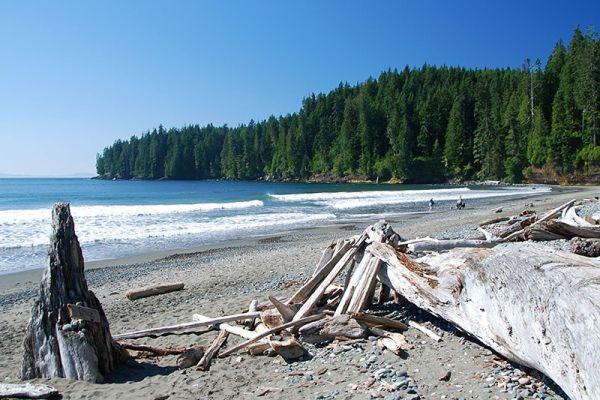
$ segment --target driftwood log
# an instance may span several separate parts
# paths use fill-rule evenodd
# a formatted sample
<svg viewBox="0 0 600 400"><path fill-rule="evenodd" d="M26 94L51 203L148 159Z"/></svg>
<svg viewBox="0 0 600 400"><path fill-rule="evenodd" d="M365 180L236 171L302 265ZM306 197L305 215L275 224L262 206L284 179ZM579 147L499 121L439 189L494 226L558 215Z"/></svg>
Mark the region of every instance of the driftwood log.
<svg viewBox="0 0 600 400"><path fill-rule="evenodd" d="M176 361L176 364L179 369L185 369L197 364L200 360L204 357L206 349L202 346L196 346L188 349L184 352L180 354Z"/></svg>
<svg viewBox="0 0 600 400"><path fill-rule="evenodd" d="M173 333L177 332L188 331L202 327L217 325L221 323L235 321L242 321L255 318L260 317L260 312L255 312L253 313L248 313L238 314L215 318L184 323L180 324L147 329L115 335L114 338L118 340L139 338L148 336L159 335L167 333Z"/></svg>
<svg viewBox="0 0 600 400"><path fill-rule="evenodd" d="M60 398L59 391L52 387L46 385L27 383L20 384L0 383L0 399L9 398L22 398L37 399L56 398Z"/></svg>
<svg viewBox="0 0 600 400"><path fill-rule="evenodd" d="M189 348L182 348L178 349L170 348L158 348L150 346L145 345L141 345L130 343L119 342L121 347L127 350L131 350L139 352L136 356L132 357L133 358L156 357L160 356L175 355L179 355L185 353Z"/></svg>
<svg viewBox="0 0 600 400"><path fill-rule="evenodd" d="M240 344L229 349L225 352L219 355L221 358L234 353L258 341L263 338L275 333L282 331L289 328L295 328L317 320L322 318L325 316L322 314L318 314L310 316L297 320L292 321L276 327L267 330L261 333L254 338Z"/></svg>
<svg viewBox="0 0 600 400"><path fill-rule="evenodd" d="M107 319L100 303L94 294L88 288L84 272L84 261L68 204L56 204L52 213L52 230L49 254L49 264L44 273L40 286L38 297L33 306L31 318L27 326L23 346L23 358L21 372L22 379L59 377L96 382L102 382L105 375L114 370L127 353L112 339Z"/></svg>
<svg viewBox="0 0 600 400"><path fill-rule="evenodd" d="M162 294L169 293L174 291L183 290L184 286L184 282L175 282L177 283L166 284L162 284L147 286L142 288L136 289L131 290L126 293L126 297L130 300L134 300Z"/></svg>
<svg viewBox="0 0 600 400"><path fill-rule="evenodd" d="M502 244L490 249L461 248L442 253L430 255L414 260L382 243L373 243L371 252L384 262L378 276L381 281L400 293L410 302L452 323L512 361L539 370L555 381L572 399L600 399L600 360L598 353L600 338L600 261L557 250L535 243Z"/></svg>
<svg viewBox="0 0 600 400"><path fill-rule="evenodd" d="M409 249L413 252L417 252L432 251L436 252L448 250L461 247L466 248L486 248L493 247L501 241L491 240L467 239L444 239L424 238L407 244Z"/></svg>
<svg viewBox="0 0 600 400"><path fill-rule="evenodd" d="M213 358L217 355L220 349L226 341L229 335L228 331L221 329L218 335L211 344L198 362L196 368L202 371L207 371L210 367L211 362Z"/></svg>

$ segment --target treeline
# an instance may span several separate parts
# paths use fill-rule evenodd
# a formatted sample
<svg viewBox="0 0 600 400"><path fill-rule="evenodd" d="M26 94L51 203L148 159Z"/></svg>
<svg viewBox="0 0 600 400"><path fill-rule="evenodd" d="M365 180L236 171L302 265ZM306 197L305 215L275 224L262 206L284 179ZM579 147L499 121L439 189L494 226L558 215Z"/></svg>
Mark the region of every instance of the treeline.
<svg viewBox="0 0 600 400"><path fill-rule="evenodd" d="M465 68L424 66L418 69L383 72L379 77L354 86L342 84L327 94L312 95L304 100L300 112L232 128L194 125L166 130L162 127L125 141L118 140L97 157L97 173L105 178L182 179L256 179L267 175L277 179L305 179L315 175L376 177L411 182L433 182L448 179L492 179L516 182L523 180L525 171L532 168L546 168L563 175L577 170L583 171L600 165L600 147L597 142L600 119L600 40L591 29L585 34L576 29L567 47L559 40L544 66L538 61L531 63L527 59L521 69L497 69L469 70Z"/></svg>

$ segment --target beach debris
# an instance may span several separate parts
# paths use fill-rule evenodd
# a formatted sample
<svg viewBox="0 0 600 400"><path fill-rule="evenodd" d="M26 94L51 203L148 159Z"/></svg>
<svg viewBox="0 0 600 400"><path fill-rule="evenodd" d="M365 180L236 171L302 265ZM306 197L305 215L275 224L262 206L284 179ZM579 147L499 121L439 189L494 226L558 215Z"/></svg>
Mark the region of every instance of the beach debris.
<svg viewBox="0 0 600 400"><path fill-rule="evenodd" d="M339 315L323 320L324 323L319 332L322 336L328 336L332 338L338 337L342 337L350 339L357 339L367 337L368 330L366 326L350 316L351 315Z"/></svg>
<svg viewBox="0 0 600 400"><path fill-rule="evenodd" d="M228 331L220 330L218 335L211 344L198 362L196 368L197 370L206 371L209 369L212 360L218 353L220 349L226 341L229 335Z"/></svg>
<svg viewBox="0 0 600 400"><path fill-rule="evenodd" d="M129 343L119 342L120 346L125 349L140 352L136 355L131 358L142 358L162 356L173 355L178 355L182 354L188 350L188 348L175 349L169 348L163 349L150 346L134 344L135 343Z"/></svg>
<svg viewBox="0 0 600 400"><path fill-rule="evenodd" d="M378 340L378 345L380 348L384 348L388 350L397 355L401 355L405 350L400 346L401 345L391 338L387 337L383 337Z"/></svg>
<svg viewBox="0 0 600 400"><path fill-rule="evenodd" d="M365 323L371 327L384 327L391 328L403 331L410 329L406 324L398 320L393 319L385 317L382 317L362 312L352 313L351 317L357 320Z"/></svg>
<svg viewBox="0 0 600 400"><path fill-rule="evenodd" d="M246 347L247 352L251 355L257 356L260 355L265 355L266 351L271 349L271 345L268 341L266 342L259 341L259 342L251 344Z"/></svg>
<svg viewBox="0 0 600 400"><path fill-rule="evenodd" d="M283 324L267 330L267 331L261 333L254 338L240 344L229 349L225 352L219 355L219 357L224 357L230 354L232 354L259 340L272 334L277 333L285 329L298 327L302 325L325 317L325 314L317 314Z"/></svg>
<svg viewBox="0 0 600 400"><path fill-rule="evenodd" d="M268 299L272 303L279 313L285 322L287 322L291 321L296 313L297 310L293 310L293 308L286 304L278 300L274 297L269 295Z"/></svg>
<svg viewBox="0 0 600 400"><path fill-rule="evenodd" d="M438 342L442 340L442 337L438 335L434 332L426 327L414 321L410 320L409 322L409 326L413 327L418 330L420 331L435 341Z"/></svg>
<svg viewBox="0 0 600 400"><path fill-rule="evenodd" d="M184 352L180 354L176 361L177 367L180 369L185 369L195 365L202 359L205 354L205 348L202 346L195 346L197 347L192 347L188 349Z"/></svg>
<svg viewBox="0 0 600 400"><path fill-rule="evenodd" d="M381 284L380 283L380 287L377 298L377 305L382 305L384 304L389 300L391 291L389 287L385 285Z"/></svg>
<svg viewBox="0 0 600 400"><path fill-rule="evenodd" d="M184 289L184 282L175 282L177 283L160 284L148 286L141 288L137 289L133 289L126 292L126 297L130 300L134 300L167 293Z"/></svg>
<svg viewBox="0 0 600 400"><path fill-rule="evenodd" d="M259 334L250 330L244 329L244 327L240 326L231 325L226 323L218 323L220 324L209 325L209 328L217 330L224 330L231 334L239 336L246 339L252 339ZM194 314L192 318L195 321L211 321L215 319L209 317L198 314Z"/></svg>
<svg viewBox="0 0 600 400"><path fill-rule="evenodd" d="M105 375L114 370L128 354L111 336L109 325L101 305L93 292L88 289L84 271L84 261L80 245L75 232L75 226L68 204L60 203L54 206L52 213L52 230L49 254L49 263L44 273L40 286L38 297L33 306L30 320L27 326L23 346L23 359L20 375L22 379L45 378L65 378L95 382L102 382Z"/></svg>
<svg viewBox="0 0 600 400"><path fill-rule="evenodd" d="M407 351L413 349L414 346L407 341L403 334L396 332L391 332L380 328L374 327L370 328L371 333L380 337L384 346L396 354L398 354L402 351Z"/></svg>
<svg viewBox="0 0 600 400"><path fill-rule="evenodd" d="M293 360L298 359L302 357L306 354L306 349L290 334L280 338L274 338L273 336L269 338L269 344L274 351L281 356L286 360Z"/></svg>
<svg viewBox="0 0 600 400"><path fill-rule="evenodd" d="M253 299L250 303L248 310L249 313L253 313L258 311L258 307L259 303L257 299ZM255 325L256 319L257 318L253 318L246 320L244 324L246 328L250 329L248 330L253 330Z"/></svg>
<svg viewBox="0 0 600 400"><path fill-rule="evenodd" d="M10 383L0 383L0 399L9 398L23 398L36 399L59 398L60 394L58 390L51 386L40 384L33 384L29 382L25 383L14 384Z"/></svg>
<svg viewBox="0 0 600 400"><path fill-rule="evenodd" d="M265 387L257 390L254 395L257 397L261 397L267 395L265 394L273 393L277 393L283 391L283 389L275 387Z"/></svg>
<svg viewBox="0 0 600 400"><path fill-rule="evenodd" d="M192 330L200 327L204 327L232 321L241 321L260 317L260 312L254 312L248 313L237 314L214 318L206 320L189 322L185 323L142 330L124 333L112 336L114 339L118 340L139 338L149 336L153 336L168 333L172 333Z"/></svg>

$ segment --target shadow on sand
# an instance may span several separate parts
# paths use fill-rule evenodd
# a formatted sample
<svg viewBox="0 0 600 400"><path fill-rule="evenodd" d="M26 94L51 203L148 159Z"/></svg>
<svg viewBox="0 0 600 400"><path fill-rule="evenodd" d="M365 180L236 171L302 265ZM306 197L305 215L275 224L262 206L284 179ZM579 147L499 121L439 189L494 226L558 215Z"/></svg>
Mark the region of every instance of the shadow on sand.
<svg viewBox="0 0 600 400"><path fill-rule="evenodd" d="M178 369L174 366L160 366L148 361L140 362L133 360L127 362L112 374L107 377L106 383L116 383L139 382L150 376L162 376L169 375Z"/></svg>

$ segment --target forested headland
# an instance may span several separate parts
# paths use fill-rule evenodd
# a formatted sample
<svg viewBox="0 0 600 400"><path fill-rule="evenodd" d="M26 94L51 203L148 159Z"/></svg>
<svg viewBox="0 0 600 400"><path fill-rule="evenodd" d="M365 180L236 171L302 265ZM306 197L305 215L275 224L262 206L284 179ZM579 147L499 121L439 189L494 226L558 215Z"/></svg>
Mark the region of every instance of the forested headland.
<svg viewBox="0 0 600 400"><path fill-rule="evenodd" d="M235 127L191 125L167 130L161 127L124 141L118 140L97 156L97 172L100 177L111 179L257 179L306 180L317 177L330 179L354 177L407 182L440 182L448 180L487 179L519 182L540 177L600 176L600 42L596 33L591 29L584 33L576 28L568 44L558 41L545 64L525 60L522 68L478 69L426 65L420 68L387 71L356 85L341 84L331 92L306 97L299 112Z"/></svg>

